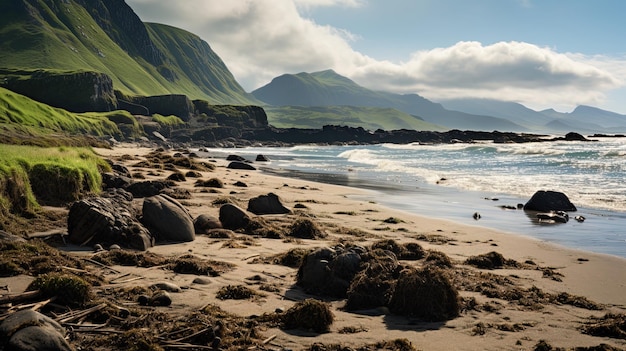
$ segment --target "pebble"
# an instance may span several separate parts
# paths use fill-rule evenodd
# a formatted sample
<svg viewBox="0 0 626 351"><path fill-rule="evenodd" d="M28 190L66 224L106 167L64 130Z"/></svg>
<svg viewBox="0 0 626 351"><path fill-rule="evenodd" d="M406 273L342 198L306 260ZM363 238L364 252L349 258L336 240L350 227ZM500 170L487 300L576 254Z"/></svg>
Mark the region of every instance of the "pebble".
<svg viewBox="0 0 626 351"><path fill-rule="evenodd" d="M150 288L156 290L156 289L163 290L169 292L177 293L182 291L180 287L177 285L172 283L166 282L158 282L156 283L151 285Z"/></svg>
<svg viewBox="0 0 626 351"><path fill-rule="evenodd" d="M203 277L198 277L194 279L192 283L197 284L203 285L207 285L211 283L211 280L207 278Z"/></svg>

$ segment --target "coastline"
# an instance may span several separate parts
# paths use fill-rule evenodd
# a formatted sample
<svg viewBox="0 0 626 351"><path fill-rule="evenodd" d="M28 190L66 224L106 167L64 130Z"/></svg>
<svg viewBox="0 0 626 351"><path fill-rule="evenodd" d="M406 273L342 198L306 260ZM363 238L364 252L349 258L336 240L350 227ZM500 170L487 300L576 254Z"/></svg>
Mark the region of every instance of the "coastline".
<svg viewBox="0 0 626 351"><path fill-rule="evenodd" d="M273 339L267 344L273 348L300 350L319 343L358 347L387 340L406 339L418 350L530 350L542 340L554 346L563 348L588 347L607 344L619 349L626 348L626 340L582 334L581 326L609 313L626 314L626 258L571 249L532 238L483 227L427 217L384 206L371 190L267 174L261 171L228 169L226 159L210 158L217 167L211 172L202 172L203 179L219 178L225 186L215 192L200 191L194 184L194 179L178 182L176 186L191 191L192 199L180 200L193 217L203 214L218 217L219 207L214 204L215 199L227 197L243 208L250 198L271 193L278 195L284 205L293 210L293 214L261 216L268 221L285 224L301 216L313 218L329 236L315 240L304 239L290 240L244 237L220 239L198 234L193 242L155 246L147 252L167 256L191 254L200 258L228 262L235 268L210 279L210 284L200 285L193 282L197 276L164 270L116 265L112 267L121 274L131 274L141 279L119 285L124 287L145 286L164 281L183 287L182 292L172 294L172 306L152 308L178 316L185 316L209 304L215 304L225 311L241 316L258 316L290 308L298 299L315 298L329 301L335 320L329 332L320 334L304 330L285 330L271 326L263 330L264 337ZM475 299L478 307L462 311L459 317L443 322L426 322L413 318L388 314L383 308L357 313L343 311L345 300L309 295L295 285L297 269L255 260L280 254L294 248L331 247L347 240L365 246L380 240L393 240L400 243L415 242L427 250L444 252L452 261L455 268L467 273L500 277L510 283L498 288L530 291L535 288L550 294L566 294L583 297L604 307L600 310L592 310L561 303L539 303L530 309L517 299L508 300L486 296L477 291L459 290L462 299ZM150 171L133 166L153 149L123 145L110 149L96 149L97 154L125 164L131 171L145 173L146 180L166 178L172 171ZM260 276L264 284L271 284L278 289L253 299L235 300L220 300L215 296L223 286L244 284L259 292L259 285L251 277ZM522 263L533 262L533 269L511 267L489 270L475 268L463 263L470 257L487 253L495 250L507 259ZM83 248L70 245L59 248L75 255L91 255ZM402 265L413 266L422 264L414 261L402 261ZM353 327L355 332L346 334L339 331ZM238 182L244 182L246 187L234 186Z"/></svg>

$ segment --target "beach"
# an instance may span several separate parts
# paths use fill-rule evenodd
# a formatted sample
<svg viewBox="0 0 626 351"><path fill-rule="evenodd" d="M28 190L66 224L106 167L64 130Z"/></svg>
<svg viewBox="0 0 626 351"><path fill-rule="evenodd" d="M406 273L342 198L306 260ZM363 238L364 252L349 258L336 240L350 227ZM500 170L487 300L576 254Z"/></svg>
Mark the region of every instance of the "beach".
<svg viewBox="0 0 626 351"><path fill-rule="evenodd" d="M619 257L570 249L543 241L483 227L424 217L383 206L376 198L376 191L276 176L258 171L226 168L230 162L222 158L211 158L215 170L202 172L202 179L217 178L223 182L223 187L212 191L196 187L192 178L177 182L177 187L188 190L192 198L179 200L194 218L202 214L218 217L220 208L217 199L225 199L245 209L251 198L274 193L292 213L260 216L267 222L287 226L298 218L306 217L315 222L328 236L316 239L272 239L241 234L228 238L216 238L198 234L193 242L155 245L148 252L164 256L192 255L198 258L228 263L231 268L201 284L196 283L197 275L176 273L159 267L112 266L115 272L96 266L91 268L105 272L111 281L125 275L138 278L115 286L148 286L161 282L173 283L183 289L173 294L171 306L153 308L180 318L213 303L226 312L243 317L256 316L287 310L299 301L311 297L330 303L334 320L328 332L319 333L308 330L287 330L277 327L264 327L262 331L268 349L299 350L309 348L313 343L334 344L355 348L396 339L407 339L416 350L533 350L542 341L559 348L591 347L606 344L618 349L626 349L626 340L615 337L595 336L583 332L582 328L609 314L625 314L626 308L626 260ZM383 240L392 240L398 243L418 243L426 252L440 251L452 260L450 278L458 288L463 308L457 317L435 322L390 313L385 306L350 313L344 309L345 299L308 294L295 284L298 269L268 262L270 258L295 248L312 249L350 243L366 247ZM173 172L166 170L150 170L134 166L154 149L125 144L111 149L95 149L99 155L122 163L134 174L140 173L147 179L164 179ZM481 269L466 263L468 258L496 251L513 264L493 269ZM224 286L246 286L259 294L247 299L220 299L215 296ZM493 285L502 282L495 290L519 292L521 298L489 295L472 284L473 276ZM23 277L1 278L2 284L10 284L13 293L25 289L30 279ZM81 257L93 255L92 249L68 244L59 249ZM422 260L400 260L401 265L419 267L425 264ZM579 297L583 299L531 299L546 295ZM583 300L598 308L587 307L571 300ZM135 301L123 301L119 304L133 305ZM139 205L143 199L134 199ZM251 162L258 167L263 163Z"/></svg>

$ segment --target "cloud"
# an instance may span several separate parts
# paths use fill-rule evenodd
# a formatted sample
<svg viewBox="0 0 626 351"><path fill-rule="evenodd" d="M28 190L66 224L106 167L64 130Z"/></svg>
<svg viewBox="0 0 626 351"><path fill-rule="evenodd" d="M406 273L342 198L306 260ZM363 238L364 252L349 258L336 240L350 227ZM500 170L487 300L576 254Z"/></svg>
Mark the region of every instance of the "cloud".
<svg viewBox="0 0 626 351"><path fill-rule="evenodd" d="M418 92L422 95L435 100L459 97L471 97L490 98L536 104L562 103L566 101L572 104L587 104L601 102L604 96L603 92L623 85L624 74L616 74L618 66L624 71L626 66L625 61L611 61L588 58L582 55L566 54L557 53L550 49L523 42L500 42L485 46L478 42L459 42L453 46L414 53L408 62L399 64L377 63L369 67L362 67L354 72L353 79L369 87L400 92Z"/></svg>
<svg viewBox="0 0 626 351"><path fill-rule="evenodd" d="M354 50L351 45L359 36L340 28L321 25L302 15L309 8L323 6L341 6L343 11L350 11L350 7L367 6L366 2L359 0L193 0L178 1L158 0L127 0L128 4L145 20L169 24L191 31L206 40L227 65L245 89L251 91L269 82L272 78L285 73L311 72L331 68L365 86L373 89L404 93L417 93L434 100L458 97L479 97L515 101L534 106L589 104L596 105L605 99L605 92L623 85L626 80L626 60L559 53L551 49L522 42L500 42L487 45L473 41L460 42L450 47L415 52L404 62L394 62L375 59Z"/></svg>

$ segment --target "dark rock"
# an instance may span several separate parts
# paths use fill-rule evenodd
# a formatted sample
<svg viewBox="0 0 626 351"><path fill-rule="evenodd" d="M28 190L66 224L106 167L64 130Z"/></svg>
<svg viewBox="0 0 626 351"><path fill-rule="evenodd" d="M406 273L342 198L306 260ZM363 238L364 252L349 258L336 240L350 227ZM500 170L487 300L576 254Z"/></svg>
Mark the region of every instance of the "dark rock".
<svg viewBox="0 0 626 351"><path fill-rule="evenodd" d="M156 293L150 298L149 305L154 306L170 306L172 302L172 299L169 293L165 291L160 291Z"/></svg>
<svg viewBox="0 0 626 351"><path fill-rule="evenodd" d="M232 155L228 155L226 159L228 161L237 161L244 162L247 160L243 157L238 155L236 155L230 154Z"/></svg>
<svg viewBox="0 0 626 351"><path fill-rule="evenodd" d="M151 228L154 234L159 240L176 242L186 242L195 240L195 232L192 217L184 207L176 200L166 195L157 195L144 199L143 208L142 212L143 216L142 220L146 227Z"/></svg>
<svg viewBox="0 0 626 351"><path fill-rule="evenodd" d="M267 214L287 214L292 212L289 209L282 205L278 196L273 193L269 193L269 194L256 197L249 200L248 206L247 210L258 215Z"/></svg>
<svg viewBox="0 0 626 351"><path fill-rule="evenodd" d="M194 225L194 229L196 234L206 234L212 229L222 228L222 225L219 219L209 215L202 214L197 217L193 220Z"/></svg>
<svg viewBox="0 0 626 351"><path fill-rule="evenodd" d="M569 141L588 141L590 140L578 133L572 132L570 132L565 135L564 140Z"/></svg>
<svg viewBox="0 0 626 351"><path fill-rule="evenodd" d="M219 215L219 219L223 227L224 228L233 230L245 228L250 221L250 216L241 208L233 204L227 203L220 207Z"/></svg>
<svg viewBox="0 0 626 351"><path fill-rule="evenodd" d="M247 184L243 182L239 181L236 182L232 185L239 187L247 187Z"/></svg>
<svg viewBox="0 0 626 351"><path fill-rule="evenodd" d="M145 250L154 245L154 239L148 230L136 219L132 205L132 195L118 188L116 191L102 194L109 197L96 197L86 198L76 202L71 205L68 217L68 237L71 242L80 245L86 245L92 243L102 243L106 244L117 243L130 248L141 250Z"/></svg>
<svg viewBox="0 0 626 351"><path fill-rule="evenodd" d="M227 168L232 169L251 170L255 170L257 169L253 166L249 164L243 162L237 161L233 161L232 163L231 161L227 167Z"/></svg>
<svg viewBox="0 0 626 351"><path fill-rule="evenodd" d="M552 191L537 191L524 206L524 210L538 211L542 212L559 211L575 211L577 210L574 204L572 204L566 195L560 192Z"/></svg>
<svg viewBox="0 0 626 351"><path fill-rule="evenodd" d="M171 181L153 180L148 181L138 182L132 184L126 188L135 198L141 198L153 196L160 194L164 189L168 188L173 185Z"/></svg>
<svg viewBox="0 0 626 351"><path fill-rule="evenodd" d="M25 309L14 313L7 317L0 325L0 349L20 351L49 350L57 350L61 351L73 349L64 338L66 332L62 326L52 319L38 312L29 309Z"/></svg>
<svg viewBox="0 0 626 351"><path fill-rule="evenodd" d="M312 293L320 293L325 292L327 287L332 283L332 275L330 265L337 255L334 249L328 248L319 248L305 256L297 274L297 284Z"/></svg>
<svg viewBox="0 0 626 351"><path fill-rule="evenodd" d="M115 188L126 188L130 186L133 182L132 178L117 174L117 173L108 172L106 173L102 173L102 183L104 189Z"/></svg>
<svg viewBox="0 0 626 351"><path fill-rule="evenodd" d="M107 161L110 165L114 173L123 176L130 178L132 177L130 171L125 165L111 161L112 160L107 160Z"/></svg>
<svg viewBox="0 0 626 351"><path fill-rule="evenodd" d="M264 155L260 154L258 156L257 154L255 161L260 162L269 162L270 160L269 158Z"/></svg>

